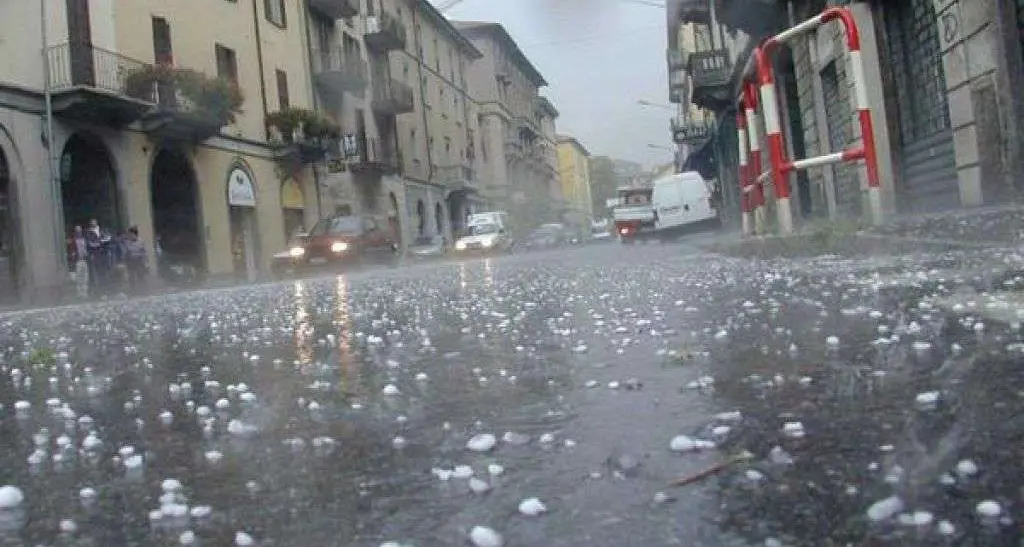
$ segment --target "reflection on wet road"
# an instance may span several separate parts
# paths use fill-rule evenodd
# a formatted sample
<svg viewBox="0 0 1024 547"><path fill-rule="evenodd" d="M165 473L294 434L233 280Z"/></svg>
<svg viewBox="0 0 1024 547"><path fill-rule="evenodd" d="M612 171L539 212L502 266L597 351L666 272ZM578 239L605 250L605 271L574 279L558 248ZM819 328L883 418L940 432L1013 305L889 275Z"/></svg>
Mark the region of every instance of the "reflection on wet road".
<svg viewBox="0 0 1024 547"><path fill-rule="evenodd" d="M823 259L756 263L707 255L682 244L669 246L597 246L567 251L361 272L342 276L6 316L0 330L2 342L0 483L15 487L0 489L0 542L4 545L382 545L482 545L500 535L506 545L1018 545L1024 372L1016 287L977 274L996 259L989 253L869 260ZM736 457L722 472L681 487L668 484Z"/></svg>

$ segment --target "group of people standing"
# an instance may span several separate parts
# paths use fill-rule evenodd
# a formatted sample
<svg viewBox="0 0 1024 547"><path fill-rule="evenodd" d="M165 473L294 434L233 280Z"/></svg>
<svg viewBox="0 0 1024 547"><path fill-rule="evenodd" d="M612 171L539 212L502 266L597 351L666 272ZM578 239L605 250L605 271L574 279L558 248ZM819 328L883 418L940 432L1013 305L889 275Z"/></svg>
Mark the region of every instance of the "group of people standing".
<svg viewBox="0 0 1024 547"><path fill-rule="evenodd" d="M96 219L92 219L84 230L81 225L76 225L69 235L67 243L67 256L70 273L79 297L102 296L112 293L125 292L136 294L143 290L148 270L147 253L136 226L115 235L101 227Z"/></svg>

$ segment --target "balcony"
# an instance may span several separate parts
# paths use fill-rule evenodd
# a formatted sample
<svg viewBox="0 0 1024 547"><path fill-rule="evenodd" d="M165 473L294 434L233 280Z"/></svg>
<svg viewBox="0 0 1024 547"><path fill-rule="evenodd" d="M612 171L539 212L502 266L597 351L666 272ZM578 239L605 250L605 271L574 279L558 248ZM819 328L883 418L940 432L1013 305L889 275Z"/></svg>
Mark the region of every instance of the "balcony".
<svg viewBox="0 0 1024 547"><path fill-rule="evenodd" d="M53 110L55 115L68 119L99 125L120 128L136 121L153 108L152 100L133 97L126 91L126 75L148 65L140 61L86 44L73 45L66 43L48 48L49 77L53 99Z"/></svg>
<svg viewBox="0 0 1024 547"><path fill-rule="evenodd" d="M366 61L353 54L346 54L340 47L329 50L315 50L311 52L314 80L319 89L338 98L347 91L361 97L368 84L368 73Z"/></svg>
<svg viewBox="0 0 1024 547"><path fill-rule="evenodd" d="M306 165L320 161L330 152L339 151L339 142L342 137L341 128L334 121L308 109L289 107L269 114L266 118L266 123L270 131L270 143L276 160L281 163L297 166Z"/></svg>
<svg viewBox="0 0 1024 547"><path fill-rule="evenodd" d="M399 172L401 163L399 154L393 144L381 139L372 139L364 137L357 137L358 150L354 158L349 158L349 164L353 173L368 173L380 175L393 174Z"/></svg>
<svg viewBox="0 0 1024 547"><path fill-rule="evenodd" d="M669 72L686 69L689 61L689 52L680 48L675 49L668 49L666 54Z"/></svg>
<svg viewBox="0 0 1024 547"><path fill-rule="evenodd" d="M669 23L674 24L697 23L711 23L711 17L710 0L667 0L666 5Z"/></svg>
<svg viewBox="0 0 1024 547"><path fill-rule="evenodd" d="M310 9L317 12L326 17L333 20L349 18L359 14L359 7L358 0L308 0Z"/></svg>
<svg viewBox="0 0 1024 547"><path fill-rule="evenodd" d="M727 50L720 49L710 51L693 53L690 57L689 72L692 83L692 102L697 106L711 110L717 110L731 103L733 99L730 81L733 67Z"/></svg>
<svg viewBox="0 0 1024 547"><path fill-rule="evenodd" d="M470 165L453 165L451 166L440 166L435 169L435 180L442 183L451 190L462 190L474 184L476 180L475 172Z"/></svg>
<svg viewBox="0 0 1024 547"><path fill-rule="evenodd" d="M396 115L413 112L414 108L415 98L414 92L410 86L398 81L392 80L383 85L374 87L373 91L372 108L377 113L389 115Z"/></svg>
<svg viewBox="0 0 1024 547"><path fill-rule="evenodd" d="M364 40L370 50L380 53L384 53L391 50L398 50L406 48L407 36L406 29L401 20L386 11L382 11L379 15L366 17L366 26Z"/></svg>
<svg viewBox="0 0 1024 547"><path fill-rule="evenodd" d="M732 29L741 31L755 37L761 37L778 32L787 27L787 18L785 3L774 0L715 0L717 20L723 25Z"/></svg>
<svg viewBox="0 0 1024 547"><path fill-rule="evenodd" d="M702 144L712 137L714 129L714 123L707 120L694 120L677 117L671 120L671 129L673 137L673 143L694 146Z"/></svg>

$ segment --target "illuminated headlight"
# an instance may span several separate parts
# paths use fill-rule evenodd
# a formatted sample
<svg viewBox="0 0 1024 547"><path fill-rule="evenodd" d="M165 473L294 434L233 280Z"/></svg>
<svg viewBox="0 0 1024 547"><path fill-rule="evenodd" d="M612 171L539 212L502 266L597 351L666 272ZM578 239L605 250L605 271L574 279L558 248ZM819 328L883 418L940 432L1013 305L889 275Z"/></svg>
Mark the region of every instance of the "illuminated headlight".
<svg viewBox="0 0 1024 547"><path fill-rule="evenodd" d="M290 248L288 252L290 257L295 258L299 258L305 255L305 248L298 246Z"/></svg>
<svg viewBox="0 0 1024 547"><path fill-rule="evenodd" d="M494 239L486 239L481 242L483 247L488 248L494 245L495 241Z"/></svg>
<svg viewBox="0 0 1024 547"><path fill-rule="evenodd" d="M342 253L348 250L349 246L346 242L338 241L331 244L331 251L334 253Z"/></svg>
<svg viewBox="0 0 1024 547"><path fill-rule="evenodd" d="M624 227L625 228L621 228L619 231L620 234L625 235L629 233L629 229Z"/></svg>
<svg viewBox="0 0 1024 547"><path fill-rule="evenodd" d="M457 250L465 250L466 248L466 243L463 241L458 241L455 246Z"/></svg>

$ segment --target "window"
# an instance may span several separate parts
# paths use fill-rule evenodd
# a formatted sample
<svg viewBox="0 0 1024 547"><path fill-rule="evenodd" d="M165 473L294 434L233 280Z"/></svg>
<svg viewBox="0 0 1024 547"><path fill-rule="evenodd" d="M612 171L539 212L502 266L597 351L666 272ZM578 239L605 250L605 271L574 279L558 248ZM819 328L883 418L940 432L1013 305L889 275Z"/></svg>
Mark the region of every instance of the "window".
<svg viewBox="0 0 1024 547"><path fill-rule="evenodd" d="M160 64L173 65L173 55L171 37L171 29L166 19L159 17L152 17L152 26L154 49L154 57L156 64Z"/></svg>
<svg viewBox="0 0 1024 547"><path fill-rule="evenodd" d="M284 70L276 69L276 78L278 97L278 101L279 109L284 109L290 107L288 84L287 74Z"/></svg>
<svg viewBox="0 0 1024 547"><path fill-rule="evenodd" d="M217 72L218 77L227 79L238 86L238 80L237 61L235 51L219 44L216 44L215 49Z"/></svg>
<svg viewBox="0 0 1024 547"><path fill-rule="evenodd" d="M284 0L264 0L265 8L265 13L266 19L275 25L282 28L286 26L286 13Z"/></svg>
<svg viewBox="0 0 1024 547"><path fill-rule="evenodd" d="M435 64L435 70L440 71L440 61L441 53L438 42L438 38L437 40L436 36L433 40L433 48Z"/></svg>

